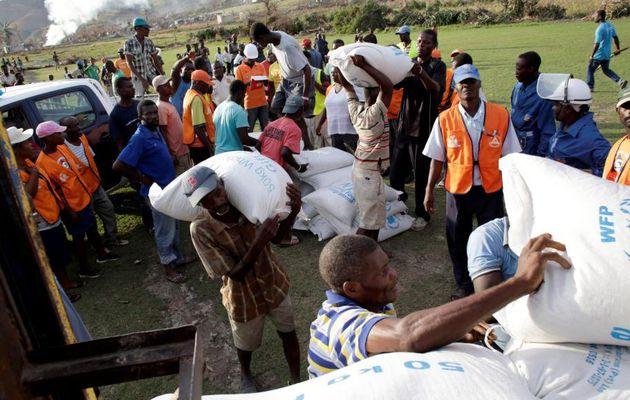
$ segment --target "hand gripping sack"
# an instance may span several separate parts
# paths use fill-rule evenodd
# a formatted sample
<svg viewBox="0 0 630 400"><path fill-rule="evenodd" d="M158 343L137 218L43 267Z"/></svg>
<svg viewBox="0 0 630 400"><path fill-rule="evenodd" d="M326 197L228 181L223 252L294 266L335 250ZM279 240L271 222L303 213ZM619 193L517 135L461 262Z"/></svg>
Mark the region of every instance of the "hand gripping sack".
<svg viewBox="0 0 630 400"><path fill-rule="evenodd" d="M595 399L599 400L630 399L630 347L609 345L583 344L566 344L524 343L517 341L510 341L505 353L513 362L516 372L527 381L529 389L536 397L547 400L559 400L563 399L582 400Z"/></svg>
<svg viewBox="0 0 630 400"><path fill-rule="evenodd" d="M453 344L436 351L422 354L414 353L391 353L376 355L349 366L301 383L266 392L246 394L202 396L203 400L243 399L248 400L312 400L333 399L356 400L379 399L416 399L451 400L455 399L482 400L508 399L513 400L534 400L522 379L510 369L511 362L506 356L493 352L482 347L468 344Z"/></svg>
<svg viewBox="0 0 630 400"><path fill-rule="evenodd" d="M377 82L364 70L355 66L350 56L355 55L359 55L363 56L369 65L382 72L395 84L403 80L409 73L413 65L413 63L407 54L400 49L389 46L382 46L375 44L362 42L343 46L331 52L329 62L334 66L339 68L347 80L355 86L364 87L378 87Z"/></svg>
<svg viewBox="0 0 630 400"><path fill-rule="evenodd" d="M551 160L522 154L513 154L500 159L504 189L505 202L510 224L508 235L510 247L518 254L530 238L548 232L555 240L565 244L567 248L566 256L573 266L566 271L551 261L545 271L545 280L537 293L516 300L497 312L495 316L512 337L529 342L564 342L630 345L630 187L614 183Z"/></svg>
<svg viewBox="0 0 630 400"><path fill-rule="evenodd" d="M286 185L293 182L284 169L274 161L258 153L239 151L221 153L204 161L199 164L213 169L223 181L229 202L237 209L251 222L255 224L263 222L268 218L279 215L282 220L287 217L291 210L287 203L289 199L286 193ZM202 211L200 206L192 207L182 189L182 174L162 190L155 184L150 187L149 198L153 207L163 213L179 220L191 221Z"/></svg>

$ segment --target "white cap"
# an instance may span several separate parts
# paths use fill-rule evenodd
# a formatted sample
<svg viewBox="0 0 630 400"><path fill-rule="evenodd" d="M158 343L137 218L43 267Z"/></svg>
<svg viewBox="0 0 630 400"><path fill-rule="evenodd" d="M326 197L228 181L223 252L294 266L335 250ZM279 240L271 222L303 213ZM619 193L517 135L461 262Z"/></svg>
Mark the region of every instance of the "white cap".
<svg viewBox="0 0 630 400"><path fill-rule="evenodd" d="M169 82L170 78L169 78L164 75L157 75L152 81L152 86L156 89L160 86L161 86Z"/></svg>
<svg viewBox="0 0 630 400"><path fill-rule="evenodd" d="M256 45L252 43L245 45L244 52L244 54L247 59L251 59L253 60L257 59L259 55L258 53L258 49Z"/></svg>
<svg viewBox="0 0 630 400"><path fill-rule="evenodd" d="M33 129L22 130L21 128L11 127L6 128L6 129L11 145L13 145L21 143L32 138L33 134Z"/></svg>
<svg viewBox="0 0 630 400"><path fill-rule="evenodd" d="M539 77L537 85L537 92L539 96L545 99L555 101L560 101L576 105L590 105L592 102L592 96L591 91L586 82L579 79L571 78L569 74L548 74L542 73Z"/></svg>

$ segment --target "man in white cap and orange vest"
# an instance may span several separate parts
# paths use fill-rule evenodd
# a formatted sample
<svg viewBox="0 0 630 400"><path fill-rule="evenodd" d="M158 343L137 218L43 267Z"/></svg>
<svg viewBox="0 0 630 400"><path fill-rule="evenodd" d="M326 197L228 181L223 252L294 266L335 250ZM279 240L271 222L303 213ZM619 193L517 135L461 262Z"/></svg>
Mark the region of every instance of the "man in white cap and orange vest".
<svg viewBox="0 0 630 400"><path fill-rule="evenodd" d="M608 155L604 168L603 178L615 182L625 185L630 185L630 88L626 88L619 93L616 109L621 123L625 129L625 135L618 140L612 147Z"/></svg>
<svg viewBox="0 0 630 400"><path fill-rule="evenodd" d="M235 78L245 83L247 88L244 100L244 109L248 112L249 132L253 132L257 120L260 126L260 131L263 131L269 122L269 115L265 89L267 74L264 67L261 63L255 62L259 55L256 44L250 43L245 46L244 51L245 59L235 70Z"/></svg>
<svg viewBox="0 0 630 400"><path fill-rule="evenodd" d="M446 164L445 188L447 192L446 206L447 210L447 242L457 288L450 298L454 299L465 297L473 292L473 286L468 273L467 264L467 242L472 230L473 215L477 218L478 226L504 215L501 173L499 169L499 159L504 155L522 151L507 110L501 106L481 100L479 94L481 83L479 72L473 64L458 67L453 74L457 92L460 98L460 104L441 113L433 128L423 154L432 159L424 203L426 210L431 214L434 210L434 188L439 179L444 164Z"/></svg>
<svg viewBox="0 0 630 400"><path fill-rule="evenodd" d="M213 121L214 106L209 95L212 93L212 81L207 72L202 70L195 70L191 75L191 88L186 92L183 105L183 143L189 146L190 156L196 165L197 164L214 155L215 128Z"/></svg>

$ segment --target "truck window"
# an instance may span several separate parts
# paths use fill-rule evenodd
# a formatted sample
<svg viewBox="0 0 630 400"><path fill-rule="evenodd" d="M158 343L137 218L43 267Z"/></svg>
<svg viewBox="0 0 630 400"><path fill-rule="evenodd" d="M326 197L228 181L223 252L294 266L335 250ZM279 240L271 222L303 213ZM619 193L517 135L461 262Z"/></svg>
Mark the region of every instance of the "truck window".
<svg viewBox="0 0 630 400"><path fill-rule="evenodd" d="M82 128L88 127L94 123L96 119L96 113L94 108L84 93L80 91L72 91L74 92L64 93L47 98L35 101L34 103L43 120L50 120L58 122L63 118L69 116L73 116L79 119L79 126Z"/></svg>
<svg viewBox="0 0 630 400"><path fill-rule="evenodd" d="M16 106L2 111L2 115L3 123L5 127L11 127L11 126L23 129L28 129L33 128L29 122L21 106Z"/></svg>

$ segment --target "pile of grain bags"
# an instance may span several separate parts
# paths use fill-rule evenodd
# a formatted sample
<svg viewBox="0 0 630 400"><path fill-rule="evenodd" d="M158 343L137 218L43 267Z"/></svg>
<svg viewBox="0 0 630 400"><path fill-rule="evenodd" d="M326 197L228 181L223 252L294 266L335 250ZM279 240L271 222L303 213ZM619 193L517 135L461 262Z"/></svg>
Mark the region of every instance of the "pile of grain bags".
<svg viewBox="0 0 630 400"><path fill-rule="evenodd" d="M554 239L566 245L566 253L561 254L573 264L571 270L564 270L551 261L545 271L545 280L537 292L516 300L497 312L494 316L513 338L505 351L514 362L518 373L526 379L532 393L543 399L630 399L630 260L630 187L614 183L551 160L515 153L499 160L503 178L505 202L510 224L508 235L509 245L518 254L530 238L548 232Z"/></svg>
<svg viewBox="0 0 630 400"><path fill-rule="evenodd" d="M309 163L307 171L301 174L297 174L298 184L303 196L302 200L303 204L301 218L293 228L300 229L309 228L321 241L337 235L353 233L358 229L357 214L357 206L352 189L352 165L354 158L351 154L332 147L326 147L311 151L304 151L296 157L299 163ZM385 184L386 209L387 215L386 225L379 233L379 242L388 239L409 229L413 223L413 217L406 215L407 209L404 203L398 200L399 193Z"/></svg>

